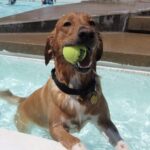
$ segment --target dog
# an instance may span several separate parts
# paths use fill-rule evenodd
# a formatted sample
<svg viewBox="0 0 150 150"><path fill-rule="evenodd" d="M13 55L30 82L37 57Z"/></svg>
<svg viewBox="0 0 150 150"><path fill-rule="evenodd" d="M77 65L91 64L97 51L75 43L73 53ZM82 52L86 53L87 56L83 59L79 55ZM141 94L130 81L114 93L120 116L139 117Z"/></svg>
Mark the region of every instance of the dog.
<svg viewBox="0 0 150 150"><path fill-rule="evenodd" d="M47 39L44 53L45 57L45 64L47 65L51 59L54 59L54 63L55 67L50 74L52 74L50 78L45 85L26 98L22 98L14 95L9 91L0 92L0 96L12 102L19 103L17 112L15 118L16 125L19 131L23 132L27 132L28 127L31 123L35 123L41 126L49 129L51 135L55 140L60 142L69 150L87 150L85 146L81 143L79 139L68 132L71 131L80 130L88 121L94 124L98 129L103 131L108 138L111 144L118 150L128 150L128 147L123 140L118 131L116 127L111 120L110 115L109 109L101 88L100 79L96 72L96 63L101 59L103 51L103 45L100 33L97 31L95 23L90 15L86 14L87 13L72 12L61 17L57 22L53 31L52 31ZM80 62L73 64L67 62L63 56L63 48L66 46L78 46L83 44L87 49L87 53L85 58Z"/></svg>

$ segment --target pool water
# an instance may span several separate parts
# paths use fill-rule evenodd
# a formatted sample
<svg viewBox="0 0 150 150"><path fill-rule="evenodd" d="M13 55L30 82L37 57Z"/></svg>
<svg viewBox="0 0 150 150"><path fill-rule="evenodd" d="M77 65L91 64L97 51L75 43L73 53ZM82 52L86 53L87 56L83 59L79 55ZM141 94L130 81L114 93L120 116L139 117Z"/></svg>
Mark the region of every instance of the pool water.
<svg viewBox="0 0 150 150"><path fill-rule="evenodd" d="M121 71L107 67L101 66L97 67L98 73L101 77L103 91L109 105L110 110L112 119L116 125L124 139L128 143L131 150L146 150L150 149L150 74L143 74L131 72ZM15 94L21 96L26 96L32 93L36 89L42 86L47 80L50 75L50 71L53 66L54 65L50 64L46 67L43 60L37 59L33 59L0 55L0 90L9 89ZM85 145L91 150L113 150L112 146L106 140L92 124L88 124L78 133L73 134L80 138ZM17 130L13 122L13 118L16 110L16 106L10 104L5 101L0 100L0 128L4 128L12 130ZM31 134L47 138L50 138L48 132L44 129L35 126L32 130Z"/></svg>
<svg viewBox="0 0 150 150"><path fill-rule="evenodd" d="M15 4L16 5L8 5L8 0L0 0L0 18L8 16L13 15L24 12L33 10L38 9L44 7L51 6L62 5L72 3L80 2L80 0L76 0L72 1L68 0L57 0L55 4L53 5L43 5L41 4L41 0L17 0Z"/></svg>

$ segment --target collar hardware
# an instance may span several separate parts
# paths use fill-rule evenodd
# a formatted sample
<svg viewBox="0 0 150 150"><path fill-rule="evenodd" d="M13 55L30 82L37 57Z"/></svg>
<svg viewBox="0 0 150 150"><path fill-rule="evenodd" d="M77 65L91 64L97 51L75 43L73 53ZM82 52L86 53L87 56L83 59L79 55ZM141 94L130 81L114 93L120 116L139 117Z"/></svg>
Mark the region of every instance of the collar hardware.
<svg viewBox="0 0 150 150"><path fill-rule="evenodd" d="M93 91L91 95L90 100L91 104L93 104L93 105L97 103L98 99L97 92L95 91Z"/></svg>

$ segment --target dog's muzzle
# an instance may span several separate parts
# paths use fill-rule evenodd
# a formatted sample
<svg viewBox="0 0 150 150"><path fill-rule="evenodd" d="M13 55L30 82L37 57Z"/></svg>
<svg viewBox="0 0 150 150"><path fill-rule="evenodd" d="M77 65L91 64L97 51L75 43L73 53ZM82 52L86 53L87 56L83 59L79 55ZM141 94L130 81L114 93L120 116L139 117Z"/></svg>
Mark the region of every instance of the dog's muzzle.
<svg viewBox="0 0 150 150"><path fill-rule="evenodd" d="M84 26L83 26L79 28L78 35L78 40L77 44L82 45L84 45L87 49L86 57L81 61L76 64L75 65L75 66L78 71L86 73L87 72L91 69L92 65L92 56L93 48L95 44L96 38L96 34L93 28Z"/></svg>
<svg viewBox="0 0 150 150"><path fill-rule="evenodd" d="M78 44L80 45L84 45L90 48L91 46L92 48L95 42L95 38L96 34L94 30L95 29L93 29L89 27L83 27L85 26L81 27L80 27L78 31Z"/></svg>

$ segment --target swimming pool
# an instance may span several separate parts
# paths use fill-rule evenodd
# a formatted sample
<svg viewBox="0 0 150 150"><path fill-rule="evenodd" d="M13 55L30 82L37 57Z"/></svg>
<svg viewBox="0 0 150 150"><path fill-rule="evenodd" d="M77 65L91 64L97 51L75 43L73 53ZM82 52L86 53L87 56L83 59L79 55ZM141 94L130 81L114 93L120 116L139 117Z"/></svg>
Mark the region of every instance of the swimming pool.
<svg viewBox="0 0 150 150"><path fill-rule="evenodd" d="M8 0L0 0L0 18L8 16L13 15L24 12L33 10L44 7L50 6L50 5L43 5L41 4L41 0L34 0L36 1L28 0L16 0L18 1L14 4L16 5L8 5ZM62 5L72 3L80 2L82 0L75 0L71 1L67 0L57 0L55 4L54 5L54 6L57 5ZM53 6L52 4L51 7L52 6Z"/></svg>
<svg viewBox="0 0 150 150"><path fill-rule="evenodd" d="M118 128L121 134L131 148L131 150L146 150L150 149L150 141L149 143L150 135L150 85L150 72L138 71L127 69L118 69L110 67L102 66L97 66L98 73L101 77L103 91L109 105L110 110L112 117L112 119ZM4 55L0 55L0 90L9 89L16 95L24 96L28 95L41 86L46 82L50 74L50 71L53 66L52 62L46 67L43 60L39 59L35 59ZM87 146L91 150L113 150L112 146L110 145L99 131L91 124L87 124L81 131L80 133L75 133L74 135L80 138ZM16 110L16 106L9 104L4 101L0 101L0 128L4 127L4 128L12 130L17 130L13 122L13 118ZM34 127L31 134L41 136L46 138L50 138L47 131L38 127Z"/></svg>

